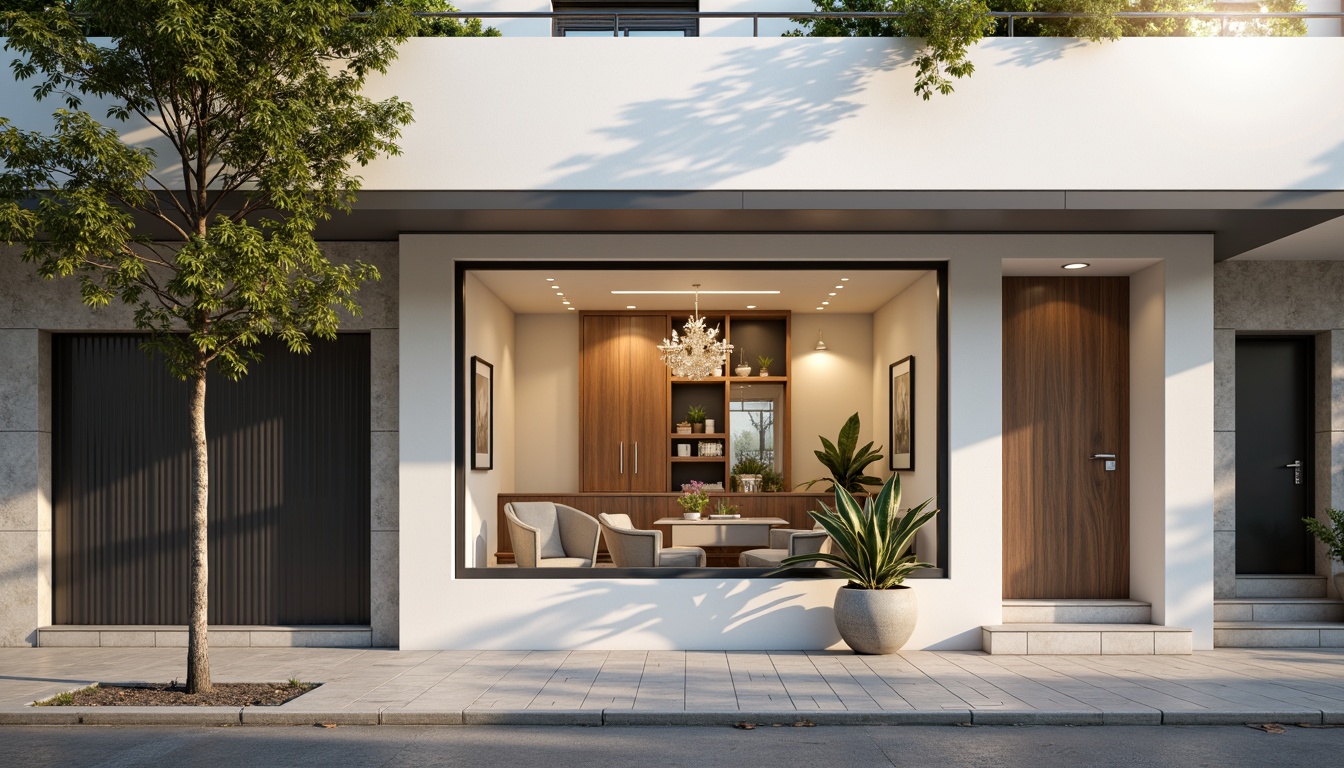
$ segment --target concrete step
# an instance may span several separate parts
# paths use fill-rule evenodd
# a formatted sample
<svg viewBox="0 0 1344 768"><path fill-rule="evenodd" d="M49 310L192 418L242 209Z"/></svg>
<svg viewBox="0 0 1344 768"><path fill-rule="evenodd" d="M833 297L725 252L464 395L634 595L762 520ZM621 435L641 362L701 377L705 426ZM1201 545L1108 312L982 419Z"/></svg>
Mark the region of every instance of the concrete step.
<svg viewBox="0 0 1344 768"><path fill-rule="evenodd" d="M1192 653L1193 638L1191 629L1169 627L1140 623L1107 624L1089 623L1016 623L982 626L982 648L991 655L1188 655Z"/></svg>
<svg viewBox="0 0 1344 768"><path fill-rule="evenodd" d="M1238 598L1234 599L1215 599L1214 604L1214 621L1222 622L1344 622L1344 601L1316 598Z"/></svg>
<svg viewBox="0 0 1344 768"><path fill-rule="evenodd" d="M209 647L372 647L371 626L347 625L244 626L240 625L213 625L208 628ZM187 647L187 633L186 625L54 625L38 628L38 646L43 647Z"/></svg>
<svg viewBox="0 0 1344 768"><path fill-rule="evenodd" d="M1326 587L1326 577L1313 575L1236 575L1236 598L1325 598L1327 594Z"/></svg>
<svg viewBox="0 0 1344 768"><path fill-rule="evenodd" d="M1344 622L1272 622L1268 621L1246 622L1216 621L1214 625L1214 646L1232 648L1344 648Z"/></svg>
<svg viewBox="0 0 1344 768"><path fill-rule="evenodd" d="M1063 599L1004 599L1003 604L1003 623L1008 624L1041 623L1121 624L1151 624L1151 604L1135 600Z"/></svg>

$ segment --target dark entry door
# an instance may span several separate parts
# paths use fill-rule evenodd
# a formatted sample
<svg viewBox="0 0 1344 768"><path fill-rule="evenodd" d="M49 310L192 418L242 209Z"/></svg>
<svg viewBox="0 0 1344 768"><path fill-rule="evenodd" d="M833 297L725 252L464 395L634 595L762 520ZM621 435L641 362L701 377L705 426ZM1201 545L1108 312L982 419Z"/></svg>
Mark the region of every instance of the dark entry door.
<svg viewBox="0 0 1344 768"><path fill-rule="evenodd" d="M1309 574L1315 571L1312 539L1300 520L1313 514L1314 339L1295 337L1241 337L1236 341L1236 572L1243 574Z"/></svg>
<svg viewBox="0 0 1344 768"><path fill-rule="evenodd" d="M1121 599L1129 596L1129 415L1128 278L1005 277L1003 301L1003 557L1005 598L1074 598Z"/></svg>

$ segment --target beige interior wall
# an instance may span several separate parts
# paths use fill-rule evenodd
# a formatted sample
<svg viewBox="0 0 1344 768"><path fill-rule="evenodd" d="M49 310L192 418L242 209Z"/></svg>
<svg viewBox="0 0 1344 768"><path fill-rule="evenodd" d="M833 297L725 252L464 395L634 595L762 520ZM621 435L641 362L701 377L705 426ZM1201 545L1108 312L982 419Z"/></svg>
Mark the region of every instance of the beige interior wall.
<svg viewBox="0 0 1344 768"><path fill-rule="evenodd" d="M868 314L818 314L794 314L791 324L793 361L790 371L791 427L791 481L792 485L829 475L813 454L821 445L819 435L834 441L840 429L852 413L859 412L862 429L860 444L876 438L882 431L875 428L873 405L873 316ZM819 328L828 347L824 352L815 350Z"/></svg>
<svg viewBox="0 0 1344 768"><path fill-rule="evenodd" d="M466 491L466 526L468 567L488 565L496 549L495 510L497 494L514 490L518 463L515 450L516 397L515 380L516 349L515 342L515 314L491 291L472 275L467 274L464 286L465 309L472 321L465 324L465 361L468 366L468 392L471 380L470 357L478 356L494 366L494 461L492 470L467 470ZM469 423L462 428L470 429Z"/></svg>
<svg viewBox="0 0 1344 768"><path fill-rule="evenodd" d="M579 395L579 319L574 312L563 315L547 314L518 314L515 321L517 356L515 363L516 383L515 492L578 492L580 488L577 444L580 428L578 411Z"/></svg>

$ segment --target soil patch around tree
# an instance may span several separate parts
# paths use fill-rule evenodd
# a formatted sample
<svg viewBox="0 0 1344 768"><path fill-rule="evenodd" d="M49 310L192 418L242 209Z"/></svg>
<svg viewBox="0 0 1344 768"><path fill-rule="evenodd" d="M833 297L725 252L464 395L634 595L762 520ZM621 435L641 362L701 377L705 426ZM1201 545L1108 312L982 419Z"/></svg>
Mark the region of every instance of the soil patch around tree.
<svg viewBox="0 0 1344 768"><path fill-rule="evenodd" d="M35 706L217 706L230 707L253 706L279 706L317 687L319 683L286 682L278 683L215 683L209 694L188 694L183 686L175 681L171 683L130 684L98 684L76 691L64 693L42 701L35 702Z"/></svg>

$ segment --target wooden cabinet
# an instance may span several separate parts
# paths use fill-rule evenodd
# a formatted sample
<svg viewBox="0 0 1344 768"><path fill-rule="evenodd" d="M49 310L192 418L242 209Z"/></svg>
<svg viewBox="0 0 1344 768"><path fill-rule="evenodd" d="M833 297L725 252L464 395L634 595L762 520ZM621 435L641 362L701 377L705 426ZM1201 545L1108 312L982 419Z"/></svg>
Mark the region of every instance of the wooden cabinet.
<svg viewBox="0 0 1344 768"><path fill-rule="evenodd" d="M667 315L588 315L582 316L580 382L580 485L584 492L620 491L653 492L665 491L668 481L667 375L657 347L667 333Z"/></svg>

